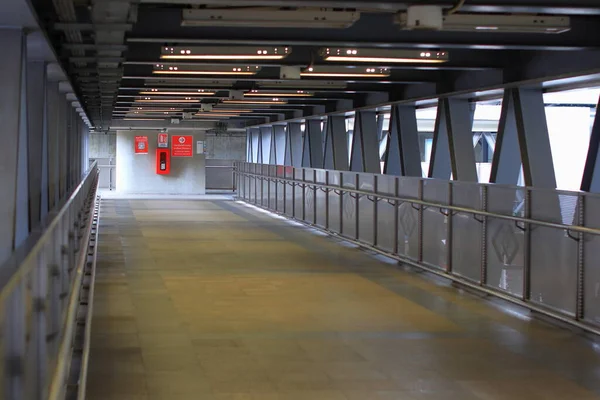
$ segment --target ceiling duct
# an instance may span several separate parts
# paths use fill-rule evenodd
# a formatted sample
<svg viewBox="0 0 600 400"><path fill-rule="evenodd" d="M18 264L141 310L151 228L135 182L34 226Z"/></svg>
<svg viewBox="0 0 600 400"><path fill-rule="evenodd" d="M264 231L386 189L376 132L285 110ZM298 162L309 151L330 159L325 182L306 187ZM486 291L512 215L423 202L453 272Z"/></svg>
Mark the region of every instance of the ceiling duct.
<svg viewBox="0 0 600 400"><path fill-rule="evenodd" d="M256 8L250 9L189 9L183 10L181 26L196 27L200 26L217 27L245 27L268 28L336 28L341 29L351 27L360 17L360 13L352 11L334 11L326 9L313 9L281 10L269 8Z"/></svg>
<svg viewBox="0 0 600 400"><path fill-rule="evenodd" d="M571 29L569 17L563 16L512 15L490 14L456 14L446 15L442 17L442 25L436 28L437 24L429 23L424 20L417 24L416 20L407 11L396 15L394 21L402 29L410 30L424 28L441 30L445 31L484 32L527 33L557 34L566 32Z"/></svg>

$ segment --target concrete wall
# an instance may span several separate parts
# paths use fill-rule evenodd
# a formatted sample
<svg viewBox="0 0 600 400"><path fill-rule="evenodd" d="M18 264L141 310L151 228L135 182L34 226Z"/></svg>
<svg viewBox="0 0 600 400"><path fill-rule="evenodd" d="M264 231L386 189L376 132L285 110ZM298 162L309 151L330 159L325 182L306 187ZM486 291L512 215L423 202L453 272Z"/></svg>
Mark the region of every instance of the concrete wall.
<svg viewBox="0 0 600 400"><path fill-rule="evenodd" d="M205 194L205 154L196 154L196 141L205 140L205 133L184 131L169 132L169 141L174 135L194 135L194 157L171 157L171 175L156 175L156 155L158 131L143 130L145 131L117 131L116 140L116 154L117 158L116 179L116 191L121 193L144 194ZM144 155L134 154L134 139L135 135L148 136L149 142L149 153Z"/></svg>
<svg viewBox="0 0 600 400"><path fill-rule="evenodd" d="M246 157L246 137L245 133L226 133L220 134L208 133L206 137L207 147L207 159L236 160L244 161Z"/></svg>
<svg viewBox="0 0 600 400"><path fill-rule="evenodd" d="M116 155L116 137L115 133L110 133L106 134L102 133L90 133L88 140L88 157L92 159L103 158L114 158Z"/></svg>

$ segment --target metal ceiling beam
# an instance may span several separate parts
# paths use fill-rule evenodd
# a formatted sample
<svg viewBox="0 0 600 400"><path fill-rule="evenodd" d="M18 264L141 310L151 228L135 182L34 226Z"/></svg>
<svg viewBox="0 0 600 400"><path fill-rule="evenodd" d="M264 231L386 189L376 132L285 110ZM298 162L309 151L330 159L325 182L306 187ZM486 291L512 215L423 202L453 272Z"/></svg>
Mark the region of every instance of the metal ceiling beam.
<svg viewBox="0 0 600 400"><path fill-rule="evenodd" d="M422 0L381 1L375 2L360 0L343 1L339 0L206 0L169 0L170 4L200 5L217 6L223 7L230 6L295 7L303 7L350 8L362 10L382 12L395 12L406 9L410 5L423 4ZM460 9L465 12L502 13L533 13L579 15L600 15L600 11L593 0L547 0L543 1L535 0L506 0L502 1L486 0L471 0ZM456 0L438 0L434 3L449 8L456 4ZM141 0L141 3L154 4L164 4L165 0Z"/></svg>
<svg viewBox="0 0 600 400"><path fill-rule="evenodd" d="M63 22L59 23L55 23L53 26L55 30L70 31L129 31L133 28L133 24L111 23L66 23Z"/></svg>

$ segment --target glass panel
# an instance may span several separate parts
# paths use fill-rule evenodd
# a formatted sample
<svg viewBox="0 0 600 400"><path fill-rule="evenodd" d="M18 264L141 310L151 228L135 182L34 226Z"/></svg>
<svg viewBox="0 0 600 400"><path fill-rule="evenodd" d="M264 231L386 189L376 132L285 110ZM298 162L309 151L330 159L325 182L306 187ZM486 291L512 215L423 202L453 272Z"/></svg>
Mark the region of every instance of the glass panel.
<svg viewBox="0 0 600 400"><path fill-rule="evenodd" d="M341 203L340 199L341 199L339 192L336 194L332 189L329 193L329 229L335 232L341 233L340 205ZM341 173L336 171L329 171L329 186L339 186Z"/></svg>
<svg viewBox="0 0 600 400"><path fill-rule="evenodd" d="M423 214L423 257L425 262L439 268L446 269L447 265L447 217L440 212L440 207L425 207ZM441 204L447 204L449 181L428 180L424 180L423 185L423 193L425 201Z"/></svg>
<svg viewBox="0 0 600 400"><path fill-rule="evenodd" d="M359 200L359 240L369 244L374 244L374 199L366 196L361 196ZM359 176L359 190L374 193L374 175L372 174L361 173Z"/></svg>
<svg viewBox="0 0 600 400"><path fill-rule="evenodd" d="M316 224L322 228L326 228L327 224L327 194L323 188L317 188L316 191L316 208L317 212L316 219ZM316 170L316 182L318 183L327 184L327 172L324 170Z"/></svg>
<svg viewBox="0 0 600 400"><path fill-rule="evenodd" d="M315 221L315 200L316 194L315 187L311 185L306 185L304 192L304 207L305 216L304 218L305 222L313 224ZM305 182L315 182L315 170L313 169L306 168L304 178Z"/></svg>
<svg viewBox="0 0 600 400"><path fill-rule="evenodd" d="M534 226L531 233L531 300L572 314L575 313L577 267L577 242L569 237L566 230ZM577 195L559 194L555 191L535 189L531 193L532 202L531 206L532 218L555 223L563 223L563 212L567 215L577 214Z"/></svg>
<svg viewBox="0 0 600 400"><path fill-rule="evenodd" d="M342 235L355 239L357 234L356 229L356 199L346 192L343 194L342 205L343 209L342 228ZM355 181L357 173L345 172L342 175L343 182L342 186L345 188L350 188L355 189L356 185Z"/></svg>
<svg viewBox="0 0 600 400"><path fill-rule="evenodd" d="M377 205L377 241L376 246L391 253L395 251L394 241L395 237L394 233L396 216L394 203L390 204L387 200L381 199ZM384 195L395 196L396 177L385 175L377 175L377 192Z"/></svg>
<svg viewBox="0 0 600 400"><path fill-rule="evenodd" d="M586 234L584 237L584 299L584 315L586 320L600 326L600 263L597 261L600 260L600 236ZM600 196L591 195L587 195L585 201L585 226L596 229L600 229Z"/></svg>
<svg viewBox="0 0 600 400"><path fill-rule="evenodd" d="M414 208L411 203L406 202L398 205L398 254L403 255L418 261L418 210ZM398 178L398 196L401 198L414 199L418 199L419 195L419 183L420 179L416 178Z"/></svg>
<svg viewBox="0 0 600 400"><path fill-rule="evenodd" d="M498 289L519 297L523 295L524 243L525 237L523 232L514 222L495 218L487 218L487 285L491 288ZM488 211L492 213L511 216L524 217L524 202L525 192L523 188L517 188L506 186L500 186L488 185Z"/></svg>
<svg viewBox="0 0 600 400"><path fill-rule="evenodd" d="M453 214L452 221L452 267L453 273L470 279L479 282L481 275L482 223L475 219L472 214L462 213ZM481 185L469 182L452 182L453 194L453 205L477 210L481 210ZM477 218L481 221L481 216Z"/></svg>

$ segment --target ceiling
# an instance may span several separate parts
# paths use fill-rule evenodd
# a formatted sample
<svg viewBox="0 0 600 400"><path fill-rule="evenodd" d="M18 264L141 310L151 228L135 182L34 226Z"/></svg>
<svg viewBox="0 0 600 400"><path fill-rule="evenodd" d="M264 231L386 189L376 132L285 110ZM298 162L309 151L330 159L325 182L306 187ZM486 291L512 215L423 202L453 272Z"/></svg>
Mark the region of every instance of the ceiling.
<svg viewBox="0 0 600 400"><path fill-rule="evenodd" d="M463 93L522 82L566 77L600 72L600 6L596 0L465 0L410 1L242 0L52 0L31 0L93 125L101 131L129 120L139 124L160 122L184 124L199 121L211 121L238 127L411 99L419 99L451 93ZM545 16L569 16L570 30L561 34L495 32L487 30L456 31L402 30L394 21L395 15L416 4L443 6L444 12L456 15L479 15L484 22L490 13L504 15L511 13ZM259 19L273 10L320 12L317 8L360 15L357 21L347 28L212 26L181 26L185 13L217 8L240 12L249 19ZM446 54L449 61L442 63L357 62L353 60L329 62L320 53L321 49L340 47L345 51L355 49L393 50L405 54ZM288 51L289 55L280 59L263 58L255 60L221 59L161 59L161 53L185 51L200 55L240 46L244 52ZM328 76L309 76L310 67ZM302 70L303 76L293 76ZM339 76L350 72L354 76Z"/></svg>

